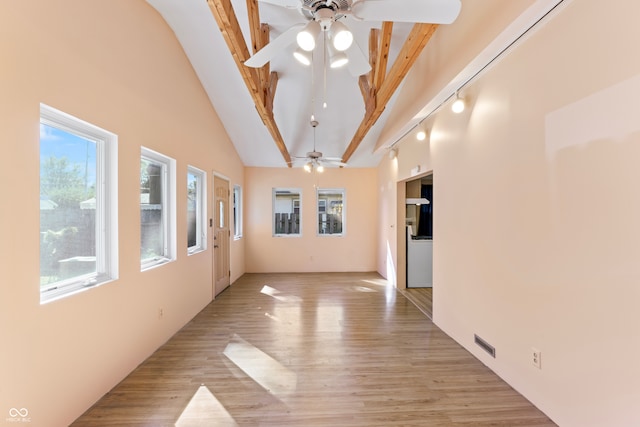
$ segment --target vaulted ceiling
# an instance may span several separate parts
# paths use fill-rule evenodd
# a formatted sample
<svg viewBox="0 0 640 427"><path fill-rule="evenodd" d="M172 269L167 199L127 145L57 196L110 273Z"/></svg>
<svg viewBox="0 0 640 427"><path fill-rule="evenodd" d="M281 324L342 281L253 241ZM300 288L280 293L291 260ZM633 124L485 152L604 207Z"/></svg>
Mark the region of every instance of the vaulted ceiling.
<svg viewBox="0 0 640 427"><path fill-rule="evenodd" d="M458 0L268 0L147 0L162 16L174 32L200 80L245 166L276 167L298 167L303 165L308 152L317 150L352 167L376 167L385 151L379 148L388 146L437 106L451 97L454 91L479 72L560 0L484 0L478 3L464 0L459 16L456 11L451 24L432 10L444 10L460 4ZM407 115L397 114L394 109L405 78L435 33L461 27L457 48L468 56L448 79L440 82L441 88L425 99L423 93L410 93L408 98L416 98ZM322 31L310 65L306 68L292 57L296 47L287 31L307 25L319 5L323 8L331 7L353 33L354 45L346 51L350 61L346 67L334 69L329 66L328 31ZM261 67L246 66L245 62L270 43L274 43L267 62ZM410 91L439 76L413 73ZM432 13L442 24L408 22L410 17ZM357 10L369 11L362 5L370 5L374 11L363 19L357 16ZM393 17L394 21L374 20L378 15ZM317 121L317 127L311 126L312 118Z"/></svg>

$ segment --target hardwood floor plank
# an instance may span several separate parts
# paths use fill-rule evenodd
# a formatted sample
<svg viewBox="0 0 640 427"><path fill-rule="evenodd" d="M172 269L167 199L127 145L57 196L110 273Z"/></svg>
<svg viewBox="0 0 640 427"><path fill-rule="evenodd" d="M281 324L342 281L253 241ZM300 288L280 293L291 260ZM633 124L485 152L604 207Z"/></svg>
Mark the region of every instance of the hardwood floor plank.
<svg viewBox="0 0 640 427"><path fill-rule="evenodd" d="M246 274L209 305L162 347L76 421L73 426L311 426L373 427L379 426L554 426L549 419L438 328L413 304L376 274L368 273L308 274Z"/></svg>
<svg viewBox="0 0 640 427"><path fill-rule="evenodd" d="M433 288L430 287L426 288L409 288L402 290L403 295L417 306L429 319L433 319Z"/></svg>

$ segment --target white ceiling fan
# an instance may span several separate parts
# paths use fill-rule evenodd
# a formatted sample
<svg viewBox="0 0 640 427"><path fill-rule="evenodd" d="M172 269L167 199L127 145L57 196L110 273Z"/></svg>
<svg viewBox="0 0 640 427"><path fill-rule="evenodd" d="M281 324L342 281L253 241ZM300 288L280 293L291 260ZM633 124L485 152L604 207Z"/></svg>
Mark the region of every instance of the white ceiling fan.
<svg viewBox="0 0 640 427"><path fill-rule="evenodd" d="M316 151L316 127L318 126L319 122L312 116L310 123L313 129L313 151L307 152L305 157L299 157L293 156L294 162L303 163L303 167L306 172L313 172L314 170L320 173L324 171L325 166L334 166L343 167L348 164L343 163L341 158L335 157L324 157L322 152Z"/></svg>
<svg viewBox="0 0 640 427"><path fill-rule="evenodd" d="M287 47L297 41L299 47L293 55L302 62L310 62L307 53L314 50L318 36L321 32L332 41L326 46L329 50L330 64L333 68L347 63L350 73L356 76L366 74L370 69L369 62L360 48L353 40L353 35L347 26L342 22L343 18L350 17L356 20L366 21L417 22L423 23L446 24L452 23L457 17L461 8L461 0L260 0L266 3L290 9L297 9L308 22L292 26L244 62L247 67L260 68Z"/></svg>

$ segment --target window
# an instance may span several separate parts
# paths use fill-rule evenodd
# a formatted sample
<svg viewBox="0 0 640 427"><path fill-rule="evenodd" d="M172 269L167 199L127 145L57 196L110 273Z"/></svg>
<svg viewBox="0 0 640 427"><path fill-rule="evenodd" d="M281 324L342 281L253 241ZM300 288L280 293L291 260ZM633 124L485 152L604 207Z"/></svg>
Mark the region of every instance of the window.
<svg viewBox="0 0 640 427"><path fill-rule="evenodd" d="M206 200L205 196L206 192L206 173L194 167L189 166L187 176L187 228L188 254L196 253L206 249Z"/></svg>
<svg viewBox="0 0 640 427"><path fill-rule="evenodd" d="M317 203L318 235L344 235L344 219L345 189L317 189Z"/></svg>
<svg viewBox="0 0 640 427"><path fill-rule="evenodd" d="M141 151L140 176L140 206L141 228L141 266L143 270L168 262L175 259L175 160L143 147Z"/></svg>
<svg viewBox="0 0 640 427"><path fill-rule="evenodd" d="M240 185L234 185L233 198L233 204L234 226L234 238L238 239L242 237L242 193Z"/></svg>
<svg viewBox="0 0 640 427"><path fill-rule="evenodd" d="M300 235L301 225L301 193L300 189L289 189L273 188L273 214L274 212L273 233L274 236Z"/></svg>
<svg viewBox="0 0 640 427"><path fill-rule="evenodd" d="M118 275L117 236L117 136L109 132L42 104L40 108L40 299L41 303L67 296L78 291L116 279Z"/></svg>

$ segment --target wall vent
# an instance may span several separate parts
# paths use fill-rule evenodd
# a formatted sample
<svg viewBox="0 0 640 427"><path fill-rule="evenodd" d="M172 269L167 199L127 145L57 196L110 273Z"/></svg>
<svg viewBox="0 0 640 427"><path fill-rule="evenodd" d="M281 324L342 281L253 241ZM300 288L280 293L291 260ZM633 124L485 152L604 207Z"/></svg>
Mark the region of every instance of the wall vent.
<svg viewBox="0 0 640 427"><path fill-rule="evenodd" d="M492 346L487 342L478 336L478 335L474 334L474 342L488 353L494 358L495 358L495 348Z"/></svg>

